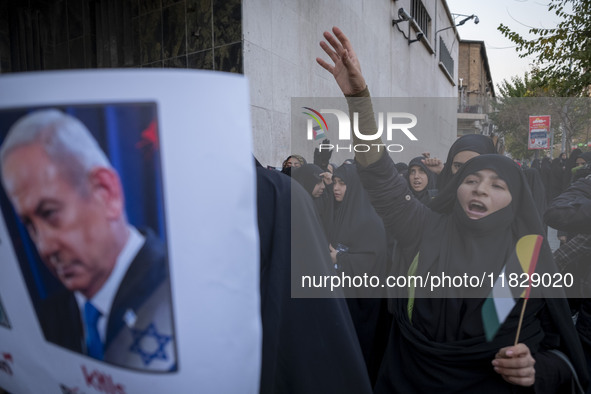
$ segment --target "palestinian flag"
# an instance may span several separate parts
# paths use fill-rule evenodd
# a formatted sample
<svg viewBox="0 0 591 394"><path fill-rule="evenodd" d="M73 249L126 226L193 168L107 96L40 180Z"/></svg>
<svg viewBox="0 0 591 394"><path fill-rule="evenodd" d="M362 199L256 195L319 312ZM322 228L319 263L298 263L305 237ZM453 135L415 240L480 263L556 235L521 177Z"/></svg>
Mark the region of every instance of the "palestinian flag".
<svg viewBox="0 0 591 394"><path fill-rule="evenodd" d="M309 115L316 122L317 126L311 127L312 125L311 119L308 120L308 138L310 138L312 133L314 140L318 140L326 138L324 130L329 130L325 118L321 114L321 113L309 107L301 107L311 112L303 112L303 114Z"/></svg>
<svg viewBox="0 0 591 394"><path fill-rule="evenodd" d="M313 132L314 140L318 140L326 138L326 136L324 132L320 126L314 126L313 128Z"/></svg>
<svg viewBox="0 0 591 394"><path fill-rule="evenodd" d="M497 278L489 296L485 301L481 310L484 329L487 341L491 341L512 310L519 298L524 297L528 300L531 290L531 281L525 290L521 287L510 287L510 274L515 273L519 275L524 272L528 273L529 277L534 273L543 241L543 237L539 235L526 235L518 240L516 247L502 271ZM523 278L518 276L518 285L522 284Z"/></svg>

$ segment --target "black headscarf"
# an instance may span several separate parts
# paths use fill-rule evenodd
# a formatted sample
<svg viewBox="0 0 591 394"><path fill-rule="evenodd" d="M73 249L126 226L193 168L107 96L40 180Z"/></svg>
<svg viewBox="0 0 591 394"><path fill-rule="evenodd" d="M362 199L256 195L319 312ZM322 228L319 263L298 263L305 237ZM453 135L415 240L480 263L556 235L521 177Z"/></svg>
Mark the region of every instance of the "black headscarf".
<svg viewBox="0 0 591 394"><path fill-rule="evenodd" d="M552 160L551 165L550 187L551 193L551 199L552 199L559 195L562 191L564 187L565 169L565 160L559 157Z"/></svg>
<svg viewBox="0 0 591 394"><path fill-rule="evenodd" d="M549 157L544 157L541 162L541 169L540 171L546 194L546 201L549 202L551 201L552 191L552 186L551 161Z"/></svg>
<svg viewBox="0 0 591 394"><path fill-rule="evenodd" d="M453 177L452 171L453 159L458 153L465 151L472 151L481 154L490 154L497 153L493 142L489 137L478 134L468 134L457 139L453 144L450 149L443 169L437 178L437 189L442 190Z"/></svg>
<svg viewBox="0 0 591 394"><path fill-rule="evenodd" d="M585 152L579 157L586 161L583 165L576 167L575 166L576 170L572 169L572 178L571 183L573 183L579 179L587 176L591 174L591 152Z"/></svg>
<svg viewBox="0 0 591 394"><path fill-rule="evenodd" d="M445 189L433 200L432 209L439 214L432 217L423 233L419 249L417 275L424 275L428 272L434 275L458 275L490 272L497 276L515 247L517 240L524 235L533 234L544 235L543 227L522 171L512 160L501 155L479 155L465 163ZM478 392L482 393L521 392L522 388L507 384L489 365L500 348L513 345L522 302L520 300L491 342L485 340L481 312L484 298L415 298L410 318L407 300L399 299L395 302L395 320L388 352L391 356L384 366L388 378L378 383L375 392ZM526 344L535 358L540 362L547 354L539 352L548 348L558 348L569 356L580 376L586 379L580 347L565 299L531 298L527 306L519 342ZM456 192L466 176L484 169L493 170L507 183L512 199L509 205L478 220L469 219L459 204ZM548 244L544 240L538 262L538 272L553 272L554 265ZM552 365L551 361L536 363L536 391L543 383L545 367ZM404 364L406 370L422 371L418 377L413 378L400 367ZM452 291L444 295L459 294Z"/></svg>
<svg viewBox="0 0 591 394"><path fill-rule="evenodd" d="M300 165L304 165L308 163L307 162L303 157L303 156L295 154L292 154L286 158L282 164L282 168L284 168L288 167L287 165L288 161L292 158L296 158L300 163Z"/></svg>
<svg viewBox="0 0 591 394"><path fill-rule="evenodd" d="M288 162L292 157L297 159L300 163L301 167L302 166L308 163L307 162L301 155L293 154L286 158L282 164L282 168L281 172L289 176L291 176L291 166L286 165Z"/></svg>
<svg viewBox="0 0 591 394"><path fill-rule="evenodd" d="M408 166L407 164L403 162L398 162L400 163L396 163L395 166L398 172L401 176L405 177L408 171Z"/></svg>
<svg viewBox="0 0 591 394"><path fill-rule="evenodd" d="M430 192L436 190L436 177L434 173L430 171L426 165L421 161L425 158L423 156L419 156L412 159L408 164L408 170L405 177L409 184L409 188L416 198L424 204L429 203L431 199ZM426 187L422 190L418 192L413 189L411 185L412 180L410 179L411 167L418 166L427 174L428 180Z"/></svg>
<svg viewBox="0 0 591 394"><path fill-rule="evenodd" d="M339 244L348 249L346 253L339 253L336 260L340 267L338 271L351 276L375 275L382 276L386 271L387 258L386 241L386 234L382 221L371 204L368 194L362 185L357 172L357 166L345 164L334 170L333 178L340 178L347 186L342 202L335 204L334 220L330 239L331 245L336 249ZM376 378L383 354L389 330L389 320L384 318L386 311L386 305L378 298L367 297L378 297L382 289L363 288L360 292L349 292L347 302L353 320L372 381Z"/></svg>
<svg viewBox="0 0 591 394"><path fill-rule="evenodd" d="M582 155L582 153L581 149L577 148L572 150L568 159L566 159L565 166L565 168L570 169L574 168L576 165L576 159Z"/></svg>
<svg viewBox="0 0 591 394"><path fill-rule="evenodd" d="M313 199L314 205L323 229L327 238L328 238L332 228L334 200L332 193L332 185L327 185L321 196L315 198L312 194L315 187L323 178L319 175L324 172L320 167L314 164L305 164L301 167L292 169L291 174L292 178L303 186L303 187Z"/></svg>
<svg viewBox="0 0 591 394"><path fill-rule="evenodd" d="M373 272L377 273L384 272L386 261L386 237L383 223L370 202L368 194L362 185L358 175L356 166L344 164L334 171L333 179L340 178L347 186L343 201L335 204L333 230L330 239L332 246L336 248L338 243L348 248L348 260L343 268L346 271L354 273Z"/></svg>
<svg viewBox="0 0 591 394"><path fill-rule="evenodd" d="M577 158L581 157L582 153L580 149L577 148L572 150L569 157L566 160L564 166L564 175L562 187L562 190L564 190L570 185L572 178L572 169L576 167L576 162Z"/></svg>
<svg viewBox="0 0 591 394"><path fill-rule="evenodd" d="M591 152L587 152L583 153L579 156L585 160L586 164L591 164Z"/></svg>
<svg viewBox="0 0 591 394"><path fill-rule="evenodd" d="M429 227L425 233L420 247L419 270L426 272L444 272L454 274L492 272L499 272L512 252L518 239L526 234L537 234L544 235L543 227L524 176L519 166L505 156L493 154L478 156L468 161L460 170L445 189L441 190L430 205L432 210L444 214L438 226L445 226L433 231L435 224ZM506 207L479 220L469 219L457 200L457 192L465 177L483 169L489 169L494 171L506 182L512 197L511 203ZM546 256L551 262L551 253Z"/></svg>
<svg viewBox="0 0 591 394"><path fill-rule="evenodd" d="M533 167L528 169L524 169L523 171L537 208L541 218L542 217L547 207L546 189L541 176L540 171Z"/></svg>
<svg viewBox="0 0 591 394"><path fill-rule="evenodd" d="M301 275L329 275L331 266L325 237L315 216L311 199L301 186L278 172L257 167L257 199L260 242L260 279L262 334L263 338L260 394L291 393L298 394L340 392L371 393L371 387L360 348L356 342L356 333L348 311L347 304L338 291L333 298L296 298L291 291L301 285ZM318 296L326 296L326 289L306 289L300 297L316 290Z"/></svg>
<svg viewBox="0 0 591 394"><path fill-rule="evenodd" d="M319 182L323 178L319 175L324 172L320 167L314 164L305 164L304 166L298 167L292 169L291 174L292 178L300 183L311 196L315 187Z"/></svg>

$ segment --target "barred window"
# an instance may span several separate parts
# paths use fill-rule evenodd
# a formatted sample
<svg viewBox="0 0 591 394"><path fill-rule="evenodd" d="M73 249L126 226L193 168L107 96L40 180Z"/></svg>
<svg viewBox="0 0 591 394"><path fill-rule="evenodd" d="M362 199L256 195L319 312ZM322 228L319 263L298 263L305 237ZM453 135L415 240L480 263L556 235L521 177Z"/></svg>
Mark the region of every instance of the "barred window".
<svg viewBox="0 0 591 394"><path fill-rule="evenodd" d="M443 40L440 36L439 45L440 43L439 56L439 61L445 68L451 77L453 78L454 74L454 60Z"/></svg>
<svg viewBox="0 0 591 394"><path fill-rule="evenodd" d="M431 23L431 19L421 0L411 0L411 15L414 19L424 34L425 38L429 38L429 28Z"/></svg>

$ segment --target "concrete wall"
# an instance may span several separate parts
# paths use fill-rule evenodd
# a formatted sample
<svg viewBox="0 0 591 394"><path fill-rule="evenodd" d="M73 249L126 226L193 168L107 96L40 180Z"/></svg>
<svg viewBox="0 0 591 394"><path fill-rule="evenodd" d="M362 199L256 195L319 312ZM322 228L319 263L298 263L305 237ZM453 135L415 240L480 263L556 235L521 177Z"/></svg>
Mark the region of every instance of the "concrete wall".
<svg viewBox="0 0 591 394"><path fill-rule="evenodd" d="M320 57L329 60L318 45L324 31L335 25L341 27L351 40L358 56L371 93L375 97L438 97L455 98L451 110L438 114L437 119L422 123L431 125L428 130L417 131L420 141L411 143L406 138L403 152L397 154L395 161L407 161L426 150L443 159L456 137L456 121L458 37L455 29L451 28L436 34L437 30L452 26L452 20L444 0L429 0L423 2L432 19L428 39L435 53L420 41L408 46L408 41L392 24L392 19L398 19L398 8L403 7L410 13L410 0L243 0L244 72L250 81L254 146L254 153L263 165L279 166L290 153L299 153L312 162L313 143L303 151L291 151L291 97L342 97L334 78L316 63L315 58ZM455 61L452 83L439 67L439 36L442 36ZM408 35L409 22L402 22L397 25ZM415 38L415 31L411 29L411 39Z"/></svg>

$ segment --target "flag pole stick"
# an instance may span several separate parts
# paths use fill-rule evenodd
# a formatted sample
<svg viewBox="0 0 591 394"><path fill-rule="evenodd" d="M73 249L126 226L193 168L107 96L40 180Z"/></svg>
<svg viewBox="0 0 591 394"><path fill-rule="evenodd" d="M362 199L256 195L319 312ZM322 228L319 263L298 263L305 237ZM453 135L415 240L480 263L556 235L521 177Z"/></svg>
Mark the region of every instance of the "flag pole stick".
<svg viewBox="0 0 591 394"><path fill-rule="evenodd" d="M542 235L535 235L535 242L532 255L526 270L523 270L528 272L528 287L524 295L524 300L521 312L516 335L515 341L515 345L517 345L519 341L519 337L523 321L524 314L527 302L529 298L532 287L532 279L531 279L538 261L540 249L542 245L543 239ZM520 241L525 238L526 237L521 237ZM523 265L522 261L520 259L520 263ZM530 236L526 236L527 238L532 237Z"/></svg>
<svg viewBox="0 0 591 394"><path fill-rule="evenodd" d="M519 340L519 337L523 321L524 314L528 298L525 298L523 304L521 312L519 321L514 345L517 345Z"/></svg>

